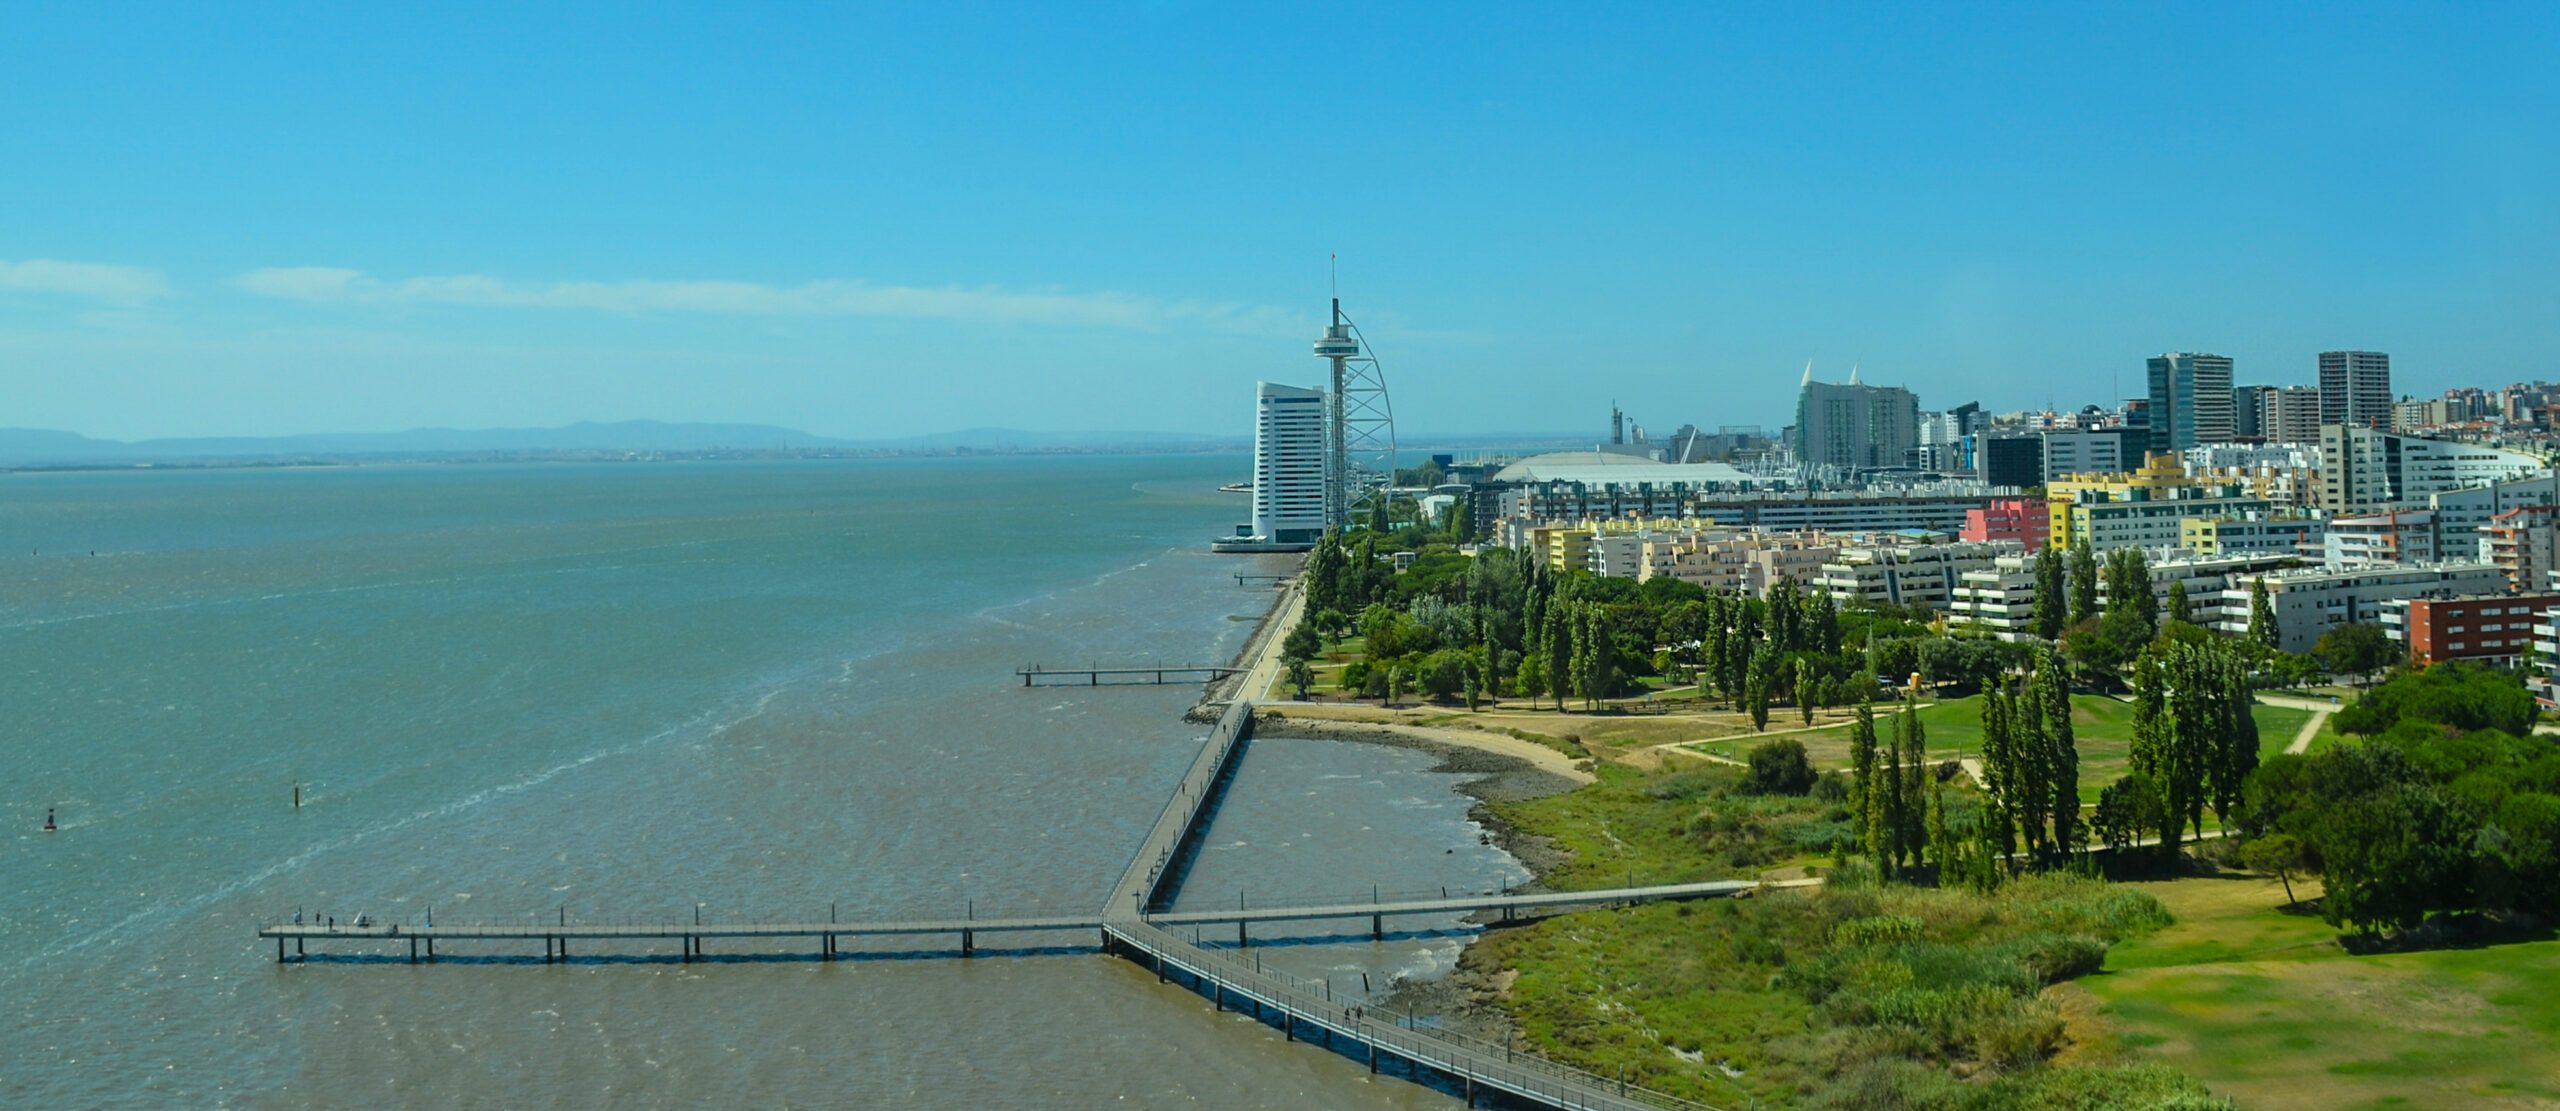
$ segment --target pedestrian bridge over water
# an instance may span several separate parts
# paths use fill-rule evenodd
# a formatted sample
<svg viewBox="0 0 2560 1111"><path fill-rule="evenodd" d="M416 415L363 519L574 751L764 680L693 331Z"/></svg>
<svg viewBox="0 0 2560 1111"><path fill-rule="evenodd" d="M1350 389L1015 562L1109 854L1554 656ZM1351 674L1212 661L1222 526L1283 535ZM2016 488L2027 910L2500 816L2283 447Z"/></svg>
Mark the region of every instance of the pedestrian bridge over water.
<svg viewBox="0 0 2560 1111"><path fill-rule="evenodd" d="M961 956L974 956L979 936L1080 935L1212 998L1219 1008L1248 1008L1289 1035L1320 1040L1338 1052L1364 1053L1371 1070L1402 1067L1412 1078L1445 1077L1473 1106L1482 1090L1569 1111L1632 1111L1639 1108L1707 1107L1559 1064L1334 997L1330 985L1265 969L1245 952L1252 923L1361 920L1376 938L1391 918L1481 912L1517 913L1585 906L1729 896L1759 886L1744 880L1571 892L1502 892L1328 901L1311 904L1174 911L1165 908L1251 732L1252 706L1240 700L1230 704L1102 908L1092 914L891 921L621 924L557 923L431 926L274 924L258 932L276 942L279 962L306 956L314 943L407 946L410 961L435 960L437 942L542 942L545 960L567 960L573 945L624 949L674 941L684 961L703 959L708 941L802 939L812 942L821 961L836 958L844 938L941 936L956 939ZM1230 925L1237 929L1237 948L1217 950L1197 942L1198 931Z"/></svg>

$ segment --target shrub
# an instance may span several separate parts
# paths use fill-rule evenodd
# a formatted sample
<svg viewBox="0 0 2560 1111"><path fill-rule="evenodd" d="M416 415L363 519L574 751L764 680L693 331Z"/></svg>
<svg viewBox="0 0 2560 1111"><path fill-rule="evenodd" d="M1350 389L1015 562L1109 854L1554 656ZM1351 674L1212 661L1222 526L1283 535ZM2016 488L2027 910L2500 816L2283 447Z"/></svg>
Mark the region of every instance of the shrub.
<svg viewBox="0 0 2560 1111"><path fill-rule="evenodd" d="M1749 754L1749 767L1742 789L1755 794L1802 795L1810 791L1820 777L1811 764L1802 744L1793 738L1778 738L1755 746Z"/></svg>

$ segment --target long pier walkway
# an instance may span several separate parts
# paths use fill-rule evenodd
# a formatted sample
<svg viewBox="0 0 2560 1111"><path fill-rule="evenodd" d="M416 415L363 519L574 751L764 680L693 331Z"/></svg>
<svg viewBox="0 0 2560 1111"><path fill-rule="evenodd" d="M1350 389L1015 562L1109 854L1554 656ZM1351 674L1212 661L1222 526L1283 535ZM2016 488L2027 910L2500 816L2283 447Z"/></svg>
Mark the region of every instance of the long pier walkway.
<svg viewBox="0 0 2560 1111"><path fill-rule="evenodd" d="M546 961L569 959L571 944L600 946L676 940L686 961L702 959L708 940L814 940L821 961L837 957L842 938L941 936L956 938L962 957L974 956L979 935L1079 934L1212 998L1218 1007L1251 1008L1268 1022L1273 1016L1289 1037L1319 1039L1337 1051L1364 1051L1372 1071L1399 1063L1411 1076L1432 1072L1447 1077L1472 1107L1480 1092L1498 1092L1566 1111L1633 1111L1644 1108L1715 1109L1573 1068L1367 1007L1364 999L1336 999L1329 984L1306 981L1263 966L1245 951L1252 923L1367 919L1370 935L1380 937L1389 918L1500 911L1506 920L1521 912L1581 906L1730 896L1760 885L1746 880L1564 892L1501 892L1175 911L1167 909L1202 830L1233 773L1252 726L1252 703L1241 698L1229 705L1098 913L1024 917L785 923L586 924L569 922L456 925L281 923L260 928L258 937L276 941L279 962L305 955L313 942L407 943L410 961L434 961L437 941L543 942ZM1238 947L1214 949L1182 938L1174 929L1235 925Z"/></svg>
<svg viewBox="0 0 2560 1111"><path fill-rule="evenodd" d="M1152 967L1162 979L1180 978L1196 990L1206 991L1222 1010L1231 1000L1277 1016L1287 1037L1320 1037L1330 1046L1344 1040L1364 1050L1373 1073L1384 1058L1445 1075L1458 1084L1470 1108L1481 1091L1497 1091L1567 1111L1631 1111L1635 1109L1704 1107L1459 1035L1450 1031L1370 1018L1363 1002L1334 999L1329 986L1311 985L1241 958L1240 950L1221 953L1180 938L1164 926L1236 921L1242 938L1243 921L1354 917L1387 914L1386 904L1180 913L1153 913L1178 879L1184 852L1234 767L1236 754L1252 728L1252 704L1241 697L1229 705L1103 910L1106 949ZM1468 903L1467 898L1399 903L1398 907ZM1712 894L1729 894L1749 884L1688 886L1724 888ZM1505 895L1493 902L1542 897ZM1436 912L1471 908L1435 905Z"/></svg>
<svg viewBox="0 0 2560 1111"><path fill-rule="evenodd" d="M1246 669L1237 667L1206 665L1181 665L1069 668L1052 668L1035 665L1015 670L1025 687L1073 685L1072 679L1084 677L1087 686L1114 685L1156 685L1211 682L1241 673Z"/></svg>

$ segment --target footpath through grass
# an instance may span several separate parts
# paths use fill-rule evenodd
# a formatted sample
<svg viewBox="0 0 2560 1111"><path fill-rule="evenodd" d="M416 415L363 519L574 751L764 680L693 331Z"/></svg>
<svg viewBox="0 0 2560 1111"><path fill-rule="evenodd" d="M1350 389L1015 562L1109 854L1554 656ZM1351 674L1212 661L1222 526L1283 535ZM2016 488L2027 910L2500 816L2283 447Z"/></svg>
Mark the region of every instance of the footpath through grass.
<svg viewBox="0 0 2560 1111"><path fill-rule="evenodd" d="M2073 695L2074 738L2080 755L2080 792L2083 803L2094 805L2102 788L2126 773L2132 728L2130 704L2101 695ZM1971 696L1925 706L1919 711L1932 756L1941 759L1979 756L1981 741L1981 697ZM2252 715L2259 728L2262 757L2282 752L2312 714L2307 710L2262 704L2252 705ZM1849 765L1848 727L1840 726L1795 734L1819 767L1838 768ZM1741 736L1690 746L1697 751L1737 760L1744 759L1758 737ZM1878 704L1879 737L1889 736L1888 721L1893 704Z"/></svg>
<svg viewBox="0 0 2560 1111"><path fill-rule="evenodd" d="M2276 881L2251 877L2183 880L2136 885L2158 896L2179 918L2175 925L2111 950L2103 973L2073 985L2100 1004L2093 1040L2133 1058L2173 1065L2248 1108L2548 1108L2560 1105L2560 942L2546 941L2364 956L2348 953L2315 915L2282 912L2283 890ZM2317 897L2318 883L2295 880L2297 895Z"/></svg>

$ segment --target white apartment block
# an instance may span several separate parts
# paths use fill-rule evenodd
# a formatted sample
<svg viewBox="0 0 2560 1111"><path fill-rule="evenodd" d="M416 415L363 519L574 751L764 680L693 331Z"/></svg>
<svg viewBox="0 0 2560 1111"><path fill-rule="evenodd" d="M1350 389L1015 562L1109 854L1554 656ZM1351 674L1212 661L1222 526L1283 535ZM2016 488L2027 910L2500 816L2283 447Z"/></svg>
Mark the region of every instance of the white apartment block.
<svg viewBox="0 0 2560 1111"><path fill-rule="evenodd" d="M2250 612L2252 583L2264 581L2278 620L2281 650L2297 653L2308 652L2329 629L2349 623L2378 623L2384 601L2417 597L2445 597L2504 592L2505 572L2491 564L2457 563L2430 566L2379 566L2339 570L2307 569L2232 576L2223 592L2218 629L2235 636L2246 634Z"/></svg>
<svg viewBox="0 0 2560 1111"><path fill-rule="evenodd" d="M2333 514L2360 514L2419 503L2434 494L2517 480L2550 477L2551 469L2540 456L2481 445L2444 441L2334 424L2321 428L2319 505Z"/></svg>
<svg viewBox="0 0 2560 1111"><path fill-rule="evenodd" d="M2023 547L2018 541L2003 541L1889 545L1845 548L1833 561L1823 564L1812 586L1845 604L1895 604L1944 611L1954 599L1956 588L1964 572L1994 568L2000 556L2022 554Z"/></svg>
<svg viewBox="0 0 2560 1111"><path fill-rule="evenodd" d="M2034 639L2036 624L2034 557L2022 555L1996 556L1992 567L1965 571L1960 576L1947 609L1951 619L1972 623L2000 640L2013 642Z"/></svg>

